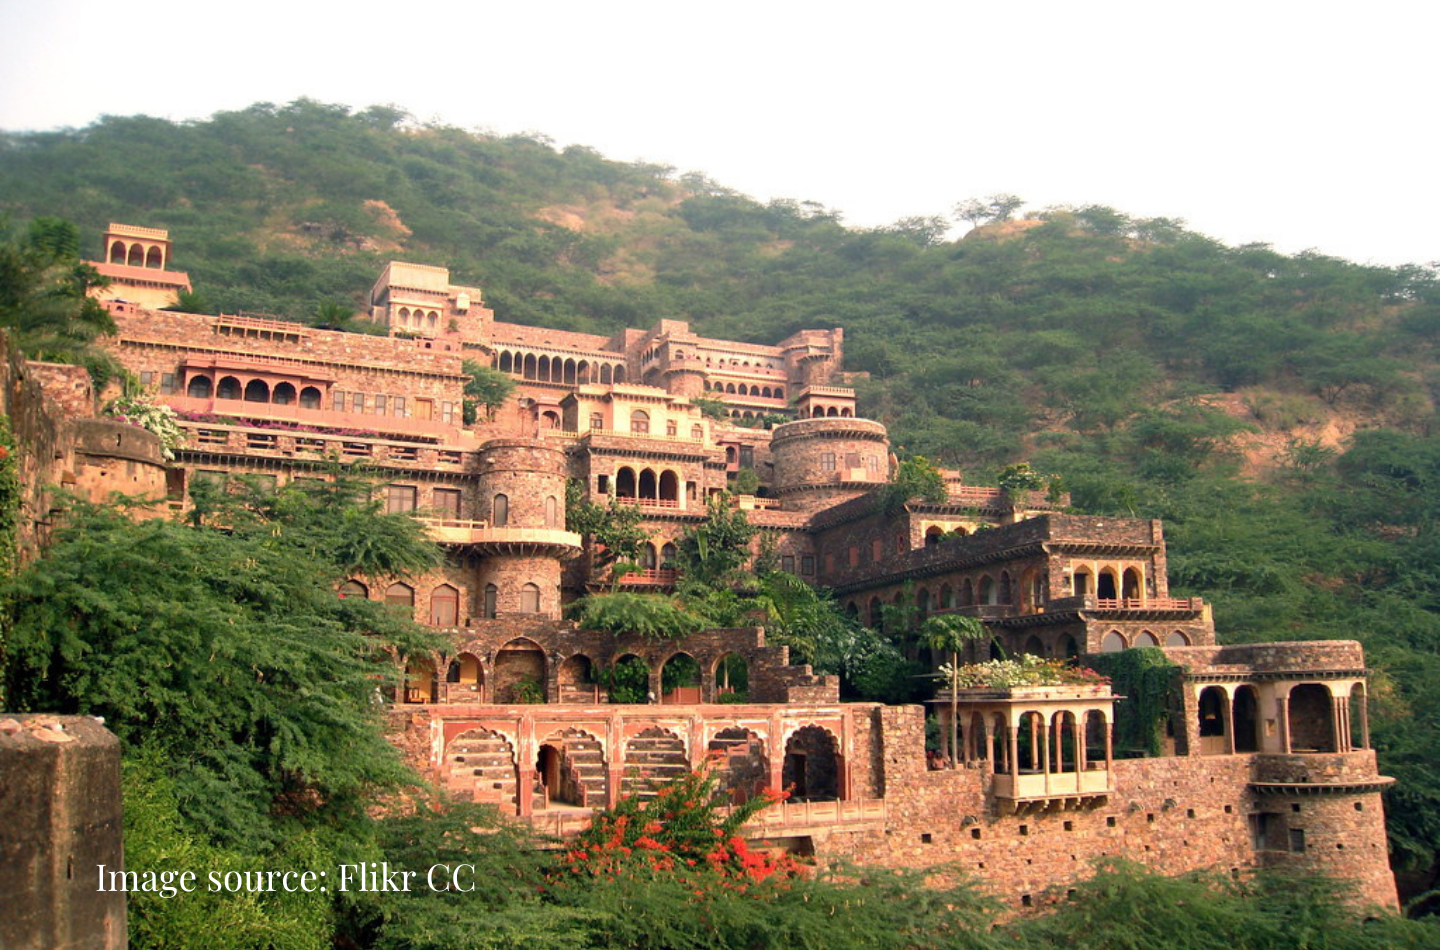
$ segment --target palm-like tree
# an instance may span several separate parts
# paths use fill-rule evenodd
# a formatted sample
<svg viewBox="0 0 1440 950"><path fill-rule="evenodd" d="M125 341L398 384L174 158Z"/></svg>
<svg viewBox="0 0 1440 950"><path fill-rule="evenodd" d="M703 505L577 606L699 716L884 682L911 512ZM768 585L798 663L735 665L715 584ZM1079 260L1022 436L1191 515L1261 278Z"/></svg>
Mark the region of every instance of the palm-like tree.
<svg viewBox="0 0 1440 950"><path fill-rule="evenodd" d="M951 768L956 765L958 737L958 695L959 655L968 643L989 639L991 633L978 618L954 614L943 614L929 617L922 623L919 631L922 642L931 649L950 651L951 658L948 668L950 683L950 701L951 705L949 755Z"/></svg>

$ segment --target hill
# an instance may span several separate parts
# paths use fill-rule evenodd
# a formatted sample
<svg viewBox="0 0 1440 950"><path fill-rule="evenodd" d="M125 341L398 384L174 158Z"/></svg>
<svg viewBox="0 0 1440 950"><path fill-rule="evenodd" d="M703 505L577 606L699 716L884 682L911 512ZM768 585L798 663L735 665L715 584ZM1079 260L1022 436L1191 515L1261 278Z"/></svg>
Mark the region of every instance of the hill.
<svg viewBox="0 0 1440 950"><path fill-rule="evenodd" d="M883 420L902 450L961 467L979 481L1020 458L1061 476L1082 510L1166 518L1177 592L1211 598L1222 635L1234 639L1360 638L1377 670L1374 716L1384 769L1402 780L1391 801L1393 843L1419 889L1433 881L1440 828L1440 520L1440 434L1436 431L1440 286L1432 269L1367 267L1315 254L1281 255L1264 246L1227 247L1168 219L1133 220L1109 207L1056 208L986 225L950 242L944 217L908 219L880 229L849 229L834 210L787 200L761 204L696 175L677 178L669 168L611 162L592 150L417 124L394 108L351 111L304 100L284 106L260 105L183 125L146 117L110 117L84 130L0 135L0 204L17 222L38 215L66 216L94 235L111 219L171 229L183 268L214 307L313 320L322 303L356 308L386 259L448 265L456 282L478 284L501 319L599 333L681 317L708 335L771 342L801 327L843 326L864 414Z"/></svg>

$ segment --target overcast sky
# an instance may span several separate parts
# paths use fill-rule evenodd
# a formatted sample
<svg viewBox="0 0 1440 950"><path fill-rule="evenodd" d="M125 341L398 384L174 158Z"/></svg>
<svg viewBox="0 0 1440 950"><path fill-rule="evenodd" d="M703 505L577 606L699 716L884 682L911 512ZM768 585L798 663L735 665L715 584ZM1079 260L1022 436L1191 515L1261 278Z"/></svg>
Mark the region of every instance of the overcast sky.
<svg viewBox="0 0 1440 950"><path fill-rule="evenodd" d="M352 106L395 103L421 119L501 133L540 131L560 145L585 144L616 160L642 160L697 172L753 197L816 200L861 227L915 215L947 215L960 199L1009 191L1038 206L1106 203L1134 217L1171 216L1228 243L1267 242L1288 253L1310 248L1349 259L1389 264L1440 261L1440 188L1435 187L1438 2L1111 2L890 2L861 6L835 2L564 2L560 0L312 4L307 0L207 3L202 0L0 0L0 129L21 130L82 126L105 114L147 114L179 120L304 96Z"/></svg>

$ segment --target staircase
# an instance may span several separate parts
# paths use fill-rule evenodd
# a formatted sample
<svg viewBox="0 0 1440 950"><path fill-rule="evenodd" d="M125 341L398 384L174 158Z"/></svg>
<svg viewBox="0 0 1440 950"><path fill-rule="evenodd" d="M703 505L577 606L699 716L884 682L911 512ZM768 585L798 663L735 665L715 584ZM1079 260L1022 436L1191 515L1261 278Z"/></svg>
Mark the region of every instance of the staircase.
<svg viewBox="0 0 1440 950"><path fill-rule="evenodd" d="M655 795L653 787L685 774L690 769L683 743L679 737L659 729L648 729L627 742L622 793L645 800L653 799Z"/></svg>
<svg viewBox="0 0 1440 950"><path fill-rule="evenodd" d="M604 807L607 799L606 793L607 777L601 746L595 738L581 734L570 734L563 738L562 770L566 771L577 792L573 804L585 807Z"/></svg>
<svg viewBox="0 0 1440 950"><path fill-rule="evenodd" d="M466 733L452 742L447 753L448 765L448 786L453 793L471 796L474 802L513 805L516 794L516 778L513 756L509 742L501 736Z"/></svg>

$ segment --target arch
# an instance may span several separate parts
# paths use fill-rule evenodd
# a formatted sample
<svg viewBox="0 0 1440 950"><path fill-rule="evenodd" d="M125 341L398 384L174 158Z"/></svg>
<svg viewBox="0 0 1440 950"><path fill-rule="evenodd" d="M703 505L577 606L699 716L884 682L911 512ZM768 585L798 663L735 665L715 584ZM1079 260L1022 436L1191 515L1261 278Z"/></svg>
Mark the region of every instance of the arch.
<svg viewBox="0 0 1440 950"><path fill-rule="evenodd" d="M110 247L109 262L123 264L126 259L126 254L125 245L119 241L114 241Z"/></svg>
<svg viewBox="0 0 1440 950"><path fill-rule="evenodd" d="M538 378L537 371L537 361L534 354L525 354L522 365L522 378L530 380L534 380Z"/></svg>
<svg viewBox="0 0 1440 950"><path fill-rule="evenodd" d="M492 499L491 517L493 527L508 527L509 505L508 494L498 493Z"/></svg>
<svg viewBox="0 0 1440 950"><path fill-rule="evenodd" d="M1097 584L1096 597L1100 599L1113 600L1118 598L1118 585L1116 571L1112 568L1104 568L1100 573Z"/></svg>
<svg viewBox="0 0 1440 950"><path fill-rule="evenodd" d="M430 624L436 626L449 627L458 626L459 590L448 584L442 584L434 589L431 595L430 608Z"/></svg>
<svg viewBox="0 0 1440 950"><path fill-rule="evenodd" d="M1229 701L1225 690L1217 685L1203 688L1199 695L1197 705L1198 729L1202 754L1210 755L1227 753L1229 749Z"/></svg>
<svg viewBox="0 0 1440 950"><path fill-rule="evenodd" d="M938 605L940 609L949 609L955 607L953 587L947 582L941 585L939 593L939 600Z"/></svg>
<svg viewBox="0 0 1440 950"><path fill-rule="evenodd" d="M1236 688L1233 701L1231 718L1234 737L1234 751L1238 753L1249 753L1258 752L1260 747L1260 724L1258 691L1250 684L1242 684Z"/></svg>
<svg viewBox="0 0 1440 950"><path fill-rule="evenodd" d="M146 256L145 266L148 268L159 269L163 269L163 263L161 250L157 245L150 248Z"/></svg>
<svg viewBox="0 0 1440 950"><path fill-rule="evenodd" d="M188 398L209 399L213 389L212 381L209 376L198 375L191 378L187 386L186 394Z"/></svg>
<svg viewBox="0 0 1440 950"><path fill-rule="evenodd" d="M615 492L617 497L624 498L636 498L637 480L634 470L626 465L617 470L615 480Z"/></svg>
<svg viewBox="0 0 1440 950"><path fill-rule="evenodd" d="M576 381L580 384L587 384L591 382L591 367L589 361L581 359L576 365Z"/></svg>
<svg viewBox="0 0 1440 950"><path fill-rule="evenodd" d="M1187 647L1191 645L1189 638L1183 631L1175 630L1168 635L1165 642L1165 647Z"/></svg>
<svg viewBox="0 0 1440 950"><path fill-rule="evenodd" d="M792 789L792 801L831 801L840 799L842 763L836 738L829 730L817 725L807 725L796 731L786 741L782 772L782 783L785 788Z"/></svg>
<svg viewBox="0 0 1440 950"><path fill-rule="evenodd" d="M691 426L690 435L691 439L695 441L703 441L704 437L704 431L703 426L697 424Z"/></svg>
<svg viewBox="0 0 1440 950"><path fill-rule="evenodd" d="M266 403L270 402L270 388L263 380L255 379L247 383L244 390L244 402Z"/></svg>
<svg viewBox="0 0 1440 950"><path fill-rule="evenodd" d="M1126 600L1137 600L1143 598L1143 585L1140 571L1132 567L1125 570L1122 577L1122 598Z"/></svg>
<svg viewBox="0 0 1440 950"><path fill-rule="evenodd" d="M638 497L644 500L658 500L658 492L656 475L653 469L645 468L639 474Z"/></svg>
<svg viewBox="0 0 1440 950"><path fill-rule="evenodd" d="M530 704L546 702L546 688L548 665L545 653L538 644L527 638L520 637L508 641L497 651L493 665L493 701L502 704Z"/></svg>
<svg viewBox="0 0 1440 950"><path fill-rule="evenodd" d="M1093 594L1095 590L1092 573L1088 567L1082 567L1075 570L1072 579L1072 587L1074 596L1084 598Z"/></svg>
<svg viewBox="0 0 1440 950"><path fill-rule="evenodd" d="M774 398L779 399L785 399L785 394L783 388L776 388L774 391Z"/></svg>
<svg viewBox="0 0 1440 950"><path fill-rule="evenodd" d="M574 385L577 381L577 366L576 361L572 358L568 358L564 361L562 371L563 375L562 380L564 383Z"/></svg>
<svg viewBox="0 0 1440 950"><path fill-rule="evenodd" d="M660 550L659 562L657 566L663 569L674 569L678 559L678 547L672 542L666 542Z"/></svg>
<svg viewBox="0 0 1440 950"><path fill-rule="evenodd" d="M415 594L414 589L405 583L398 582L390 585L386 588L384 600L386 604L407 609L413 610Z"/></svg>
<svg viewBox="0 0 1440 950"><path fill-rule="evenodd" d="M626 374L624 366L616 365L613 372L613 382L616 384L620 384L624 383Z"/></svg>
<svg viewBox="0 0 1440 950"><path fill-rule="evenodd" d="M734 383L728 383L725 387L725 392L729 394L737 394L737 389Z"/></svg>
<svg viewBox="0 0 1440 950"><path fill-rule="evenodd" d="M680 652L668 657L661 667L661 704L697 704L702 701L701 688L701 670L699 664L691 654Z"/></svg>
<svg viewBox="0 0 1440 950"><path fill-rule="evenodd" d="M556 496L551 495L547 495L544 502L544 523L547 528L556 528L561 527L560 523L559 506Z"/></svg>
<svg viewBox="0 0 1440 950"><path fill-rule="evenodd" d="M922 621L928 617L932 606L931 595L928 587L921 586L916 592L915 597L915 605L918 619Z"/></svg>
<svg viewBox="0 0 1440 950"><path fill-rule="evenodd" d="M1348 703L1348 727L1351 749L1367 749L1371 746L1369 732L1367 695L1365 683L1358 682L1352 685Z"/></svg>
<svg viewBox="0 0 1440 950"><path fill-rule="evenodd" d="M508 351L500 351L498 361L498 368L500 372L508 373L512 372L513 363L512 354Z"/></svg>
<svg viewBox="0 0 1440 950"><path fill-rule="evenodd" d="M743 382L737 386L736 391L738 395L748 395L750 394L747 386Z"/></svg>
<svg viewBox="0 0 1440 950"><path fill-rule="evenodd" d="M495 619L498 611L498 586L492 583L488 583L484 589L483 616L486 619Z"/></svg>
<svg viewBox="0 0 1440 950"><path fill-rule="evenodd" d="M1012 762L1010 752L1011 748L1010 739L1011 730L1004 716L998 712L991 715L990 726L990 758L994 774L1012 774Z"/></svg>
<svg viewBox="0 0 1440 950"><path fill-rule="evenodd" d="M1155 634L1148 630L1143 630L1135 636L1132 646L1137 648L1150 647L1159 647L1159 641Z"/></svg>
<svg viewBox="0 0 1440 950"><path fill-rule="evenodd" d="M404 703L430 704L434 702L436 670L434 660L423 655L415 655L406 658L405 669Z"/></svg>
<svg viewBox="0 0 1440 950"><path fill-rule="evenodd" d="M932 525L926 529L924 543L926 547L934 546L939 544L944 533L943 529L939 526Z"/></svg>
<svg viewBox="0 0 1440 950"><path fill-rule="evenodd" d="M1002 570L999 580L998 603L1004 605L1010 605L1014 603L1014 598L1015 592L1011 577L1008 571Z"/></svg>
<svg viewBox="0 0 1440 950"><path fill-rule="evenodd" d="M520 589L519 611L523 614L541 614L541 591L539 586L532 582L526 582Z"/></svg>
<svg viewBox="0 0 1440 950"><path fill-rule="evenodd" d="M612 367L608 364L601 364L599 371L600 383L603 385L609 385L612 381Z"/></svg>
<svg viewBox="0 0 1440 950"><path fill-rule="evenodd" d="M970 578L963 579L960 589L960 593L959 606L972 606L975 602L975 598L974 587Z"/></svg>
<svg viewBox="0 0 1440 950"><path fill-rule="evenodd" d="M311 386L307 386L300 391L299 398L299 406L303 409L320 409L322 401L322 393L318 388Z"/></svg>
<svg viewBox="0 0 1440 950"><path fill-rule="evenodd" d="M646 799L655 798L657 786L686 773L690 768L684 740L674 732L657 726L650 726L628 740L625 745L624 772L621 788L623 795Z"/></svg>
<svg viewBox="0 0 1440 950"><path fill-rule="evenodd" d="M1060 638L1058 646L1060 655L1067 658L1074 658L1078 657L1080 652L1078 642L1073 635L1067 634Z"/></svg>
<svg viewBox="0 0 1440 950"><path fill-rule="evenodd" d="M339 598L351 598L368 599L369 593L366 585L356 580L352 579L347 581L339 588Z"/></svg>
<svg viewBox="0 0 1440 950"><path fill-rule="evenodd" d="M649 413L643 410L637 409L631 412L630 421L630 430L632 434L649 434L650 430L650 417Z"/></svg>
<svg viewBox="0 0 1440 950"><path fill-rule="evenodd" d="M1077 719L1074 711L1062 710L1055 713L1051 718L1051 743L1050 772L1055 773L1067 773L1080 771L1077 761L1083 745L1077 727Z"/></svg>
<svg viewBox="0 0 1440 950"><path fill-rule="evenodd" d="M734 653L726 653L717 660L712 673L712 680L714 684L714 700L718 703L742 703L747 701L749 695L748 672L748 663L741 655Z"/></svg>
<svg viewBox="0 0 1440 950"><path fill-rule="evenodd" d="M992 605L999 603L999 591L994 579L988 575L984 575L980 580L978 590L979 601L981 604Z"/></svg>
<svg viewBox="0 0 1440 950"><path fill-rule="evenodd" d="M227 376L220 379L217 389L216 397L222 399L237 400L241 398L241 385L238 379L232 376Z"/></svg>
<svg viewBox="0 0 1440 950"><path fill-rule="evenodd" d="M559 703L576 702L594 703L599 701L600 690L595 675L595 665L589 656L577 653L563 660L557 669L557 685L559 693Z"/></svg>
<svg viewBox="0 0 1440 950"><path fill-rule="evenodd" d="M518 784L513 745L505 736L487 729L477 728L464 731L451 740L445 751L444 771L447 787L476 801L492 804L515 804Z"/></svg>
<svg viewBox="0 0 1440 950"><path fill-rule="evenodd" d="M130 245L128 257L126 263L130 266L143 267L144 261L144 252L142 246L138 244Z"/></svg>
<svg viewBox="0 0 1440 950"><path fill-rule="evenodd" d="M451 702L460 701L480 702L485 678L482 665L477 657L468 652L463 652L451 661L447 670L446 683L446 699Z"/></svg>
<svg viewBox="0 0 1440 950"><path fill-rule="evenodd" d="M1104 635L1101 644L1101 653L1108 653L1119 652L1126 649L1128 645L1126 639L1120 631L1116 630L1111 630Z"/></svg>
<svg viewBox="0 0 1440 950"><path fill-rule="evenodd" d="M1085 741L1085 768L1109 768L1109 760L1113 754L1111 730L1104 711L1092 708L1085 713L1083 724Z"/></svg>
<svg viewBox="0 0 1440 950"><path fill-rule="evenodd" d="M548 429L556 429L560 428L561 420L559 414L552 410L546 410L541 415L541 419L542 427Z"/></svg>
<svg viewBox="0 0 1440 950"><path fill-rule="evenodd" d="M680 495L679 478L676 472L667 469L660 473L658 489L660 501L669 501L678 503Z"/></svg>
<svg viewBox="0 0 1440 950"><path fill-rule="evenodd" d="M1298 753L1312 752L1332 753L1337 751L1334 730L1334 712L1333 697L1328 686L1320 683L1305 683L1294 686L1289 693L1288 708L1290 751Z"/></svg>
<svg viewBox="0 0 1440 950"><path fill-rule="evenodd" d="M849 418L853 416L852 410L847 407L841 408L840 416L843 417Z"/></svg>
<svg viewBox="0 0 1440 950"><path fill-rule="evenodd" d="M550 381L552 369L551 364L551 358L547 355L543 355L539 357L537 364L537 379L543 381Z"/></svg>
<svg viewBox="0 0 1440 950"><path fill-rule="evenodd" d="M640 566L646 570L653 570L657 567L658 559L657 549L654 543L648 542L642 542L639 547L639 554Z"/></svg>
<svg viewBox="0 0 1440 950"><path fill-rule="evenodd" d="M762 793L769 781L769 763L765 750L765 742L755 733L740 726L732 726L718 731L708 744L707 755L716 767L719 790L734 804L741 804Z"/></svg>
<svg viewBox="0 0 1440 950"><path fill-rule="evenodd" d="M1045 650L1043 641L1036 635L1032 634L1026 641L1023 648L1023 652L1042 657L1047 655Z"/></svg>
<svg viewBox="0 0 1440 950"><path fill-rule="evenodd" d="M402 327L409 327L411 313L408 307L401 307L398 312L398 318L399 322Z"/></svg>
<svg viewBox="0 0 1440 950"><path fill-rule="evenodd" d="M610 667L601 674L601 682L607 689L609 702L613 704L646 704L652 701L649 663L643 658L635 654L625 654L615 660Z"/></svg>
<svg viewBox="0 0 1440 950"><path fill-rule="evenodd" d="M1020 608L1022 613L1031 614L1041 612L1045 605L1045 578L1043 572L1036 568L1030 568L1022 574L1020 582Z"/></svg>
<svg viewBox="0 0 1440 950"><path fill-rule="evenodd" d="M1043 771L1049 754L1046 718L1039 712L1032 710L1021 713L1017 729L1018 769L1020 773L1034 773Z"/></svg>
<svg viewBox="0 0 1440 950"><path fill-rule="evenodd" d="M282 382L276 385L271 395L271 403L278 405L292 405L296 400L296 392L294 386L288 382Z"/></svg>

